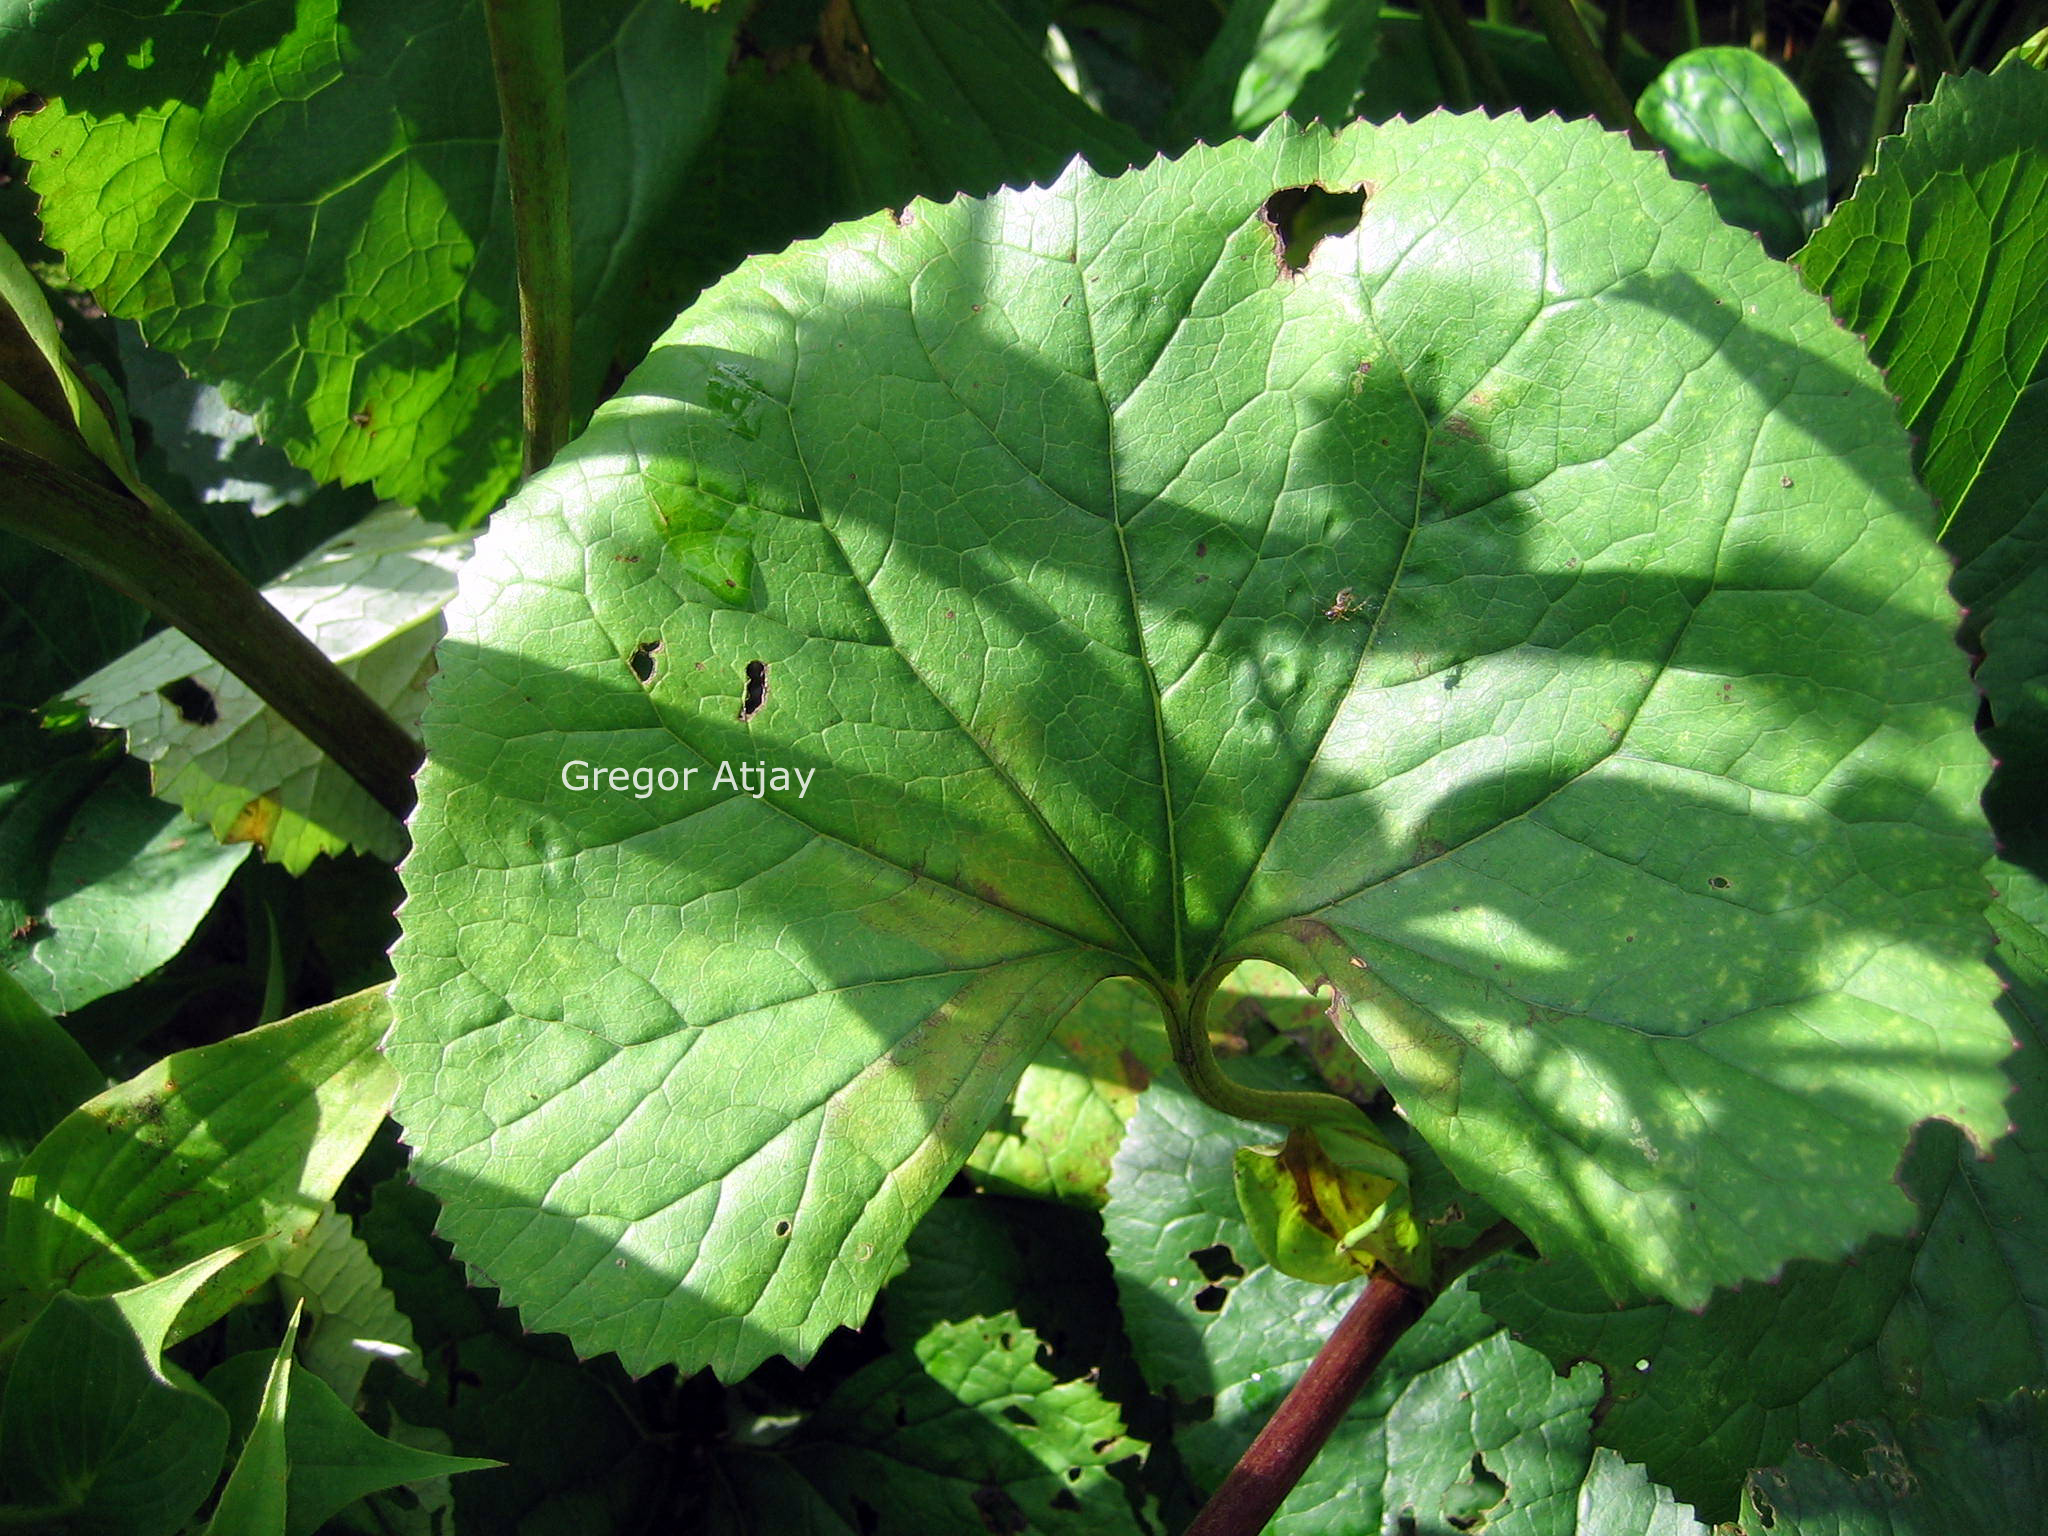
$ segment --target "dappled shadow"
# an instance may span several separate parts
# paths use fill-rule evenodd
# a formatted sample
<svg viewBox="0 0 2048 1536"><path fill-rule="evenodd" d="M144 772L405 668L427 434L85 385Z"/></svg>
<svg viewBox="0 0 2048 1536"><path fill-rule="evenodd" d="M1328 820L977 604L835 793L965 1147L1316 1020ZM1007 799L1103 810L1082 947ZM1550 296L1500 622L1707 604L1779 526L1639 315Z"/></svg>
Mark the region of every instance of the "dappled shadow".
<svg viewBox="0 0 2048 1536"><path fill-rule="evenodd" d="M467 1259L532 1296L539 1327L595 1316L629 1361L700 1348L729 1367L859 1315L907 1226L938 1192L1057 1015L1105 974L1137 975L1178 1008L1212 967L1263 952L1349 998L1354 1040L1457 1172L1545 1238L1594 1250L1604 1279L1691 1288L1756 1272L1755 1247L1832 1252L1888 1218L1884 1190L1911 1122L1930 1112L1984 1122L2004 1044L1972 1032L1982 767L1924 508L1875 376L1788 271L1730 281L1724 304L1682 270L1752 250L1703 213L1677 232L1620 221L1601 263L1550 248L1533 204L1489 183L1375 188L1358 227L1286 270L1255 198L1207 193L1191 167L1175 185L1175 266L1135 179L1094 185L1078 225L1065 192L879 218L750 267L669 335L582 439L507 512L464 582L428 720L430 828L409 865L402 1104ZM695 773L688 788L591 792L562 783L567 763ZM809 787L754 796L713 782L719 763L788 769ZM591 1235L650 1254L648 1278L583 1257ZM1483 194L1490 220L1446 235L1445 209ZM485 1213L461 1197L478 1180L517 1197ZM1792 325L1749 323L1755 303L1793 311Z"/></svg>

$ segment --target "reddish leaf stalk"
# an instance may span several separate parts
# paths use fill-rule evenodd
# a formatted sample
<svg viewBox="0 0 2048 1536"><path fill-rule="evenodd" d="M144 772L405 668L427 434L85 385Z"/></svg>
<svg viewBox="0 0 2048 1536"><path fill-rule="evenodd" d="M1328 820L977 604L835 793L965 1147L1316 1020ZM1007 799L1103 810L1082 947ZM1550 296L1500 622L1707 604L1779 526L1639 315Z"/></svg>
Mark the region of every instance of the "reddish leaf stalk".
<svg viewBox="0 0 2048 1536"><path fill-rule="evenodd" d="M1381 1270L1344 1316L1298 1382L1190 1526L1185 1536L1254 1536L1266 1526L1394 1343L1422 1316L1429 1299L1426 1293Z"/></svg>

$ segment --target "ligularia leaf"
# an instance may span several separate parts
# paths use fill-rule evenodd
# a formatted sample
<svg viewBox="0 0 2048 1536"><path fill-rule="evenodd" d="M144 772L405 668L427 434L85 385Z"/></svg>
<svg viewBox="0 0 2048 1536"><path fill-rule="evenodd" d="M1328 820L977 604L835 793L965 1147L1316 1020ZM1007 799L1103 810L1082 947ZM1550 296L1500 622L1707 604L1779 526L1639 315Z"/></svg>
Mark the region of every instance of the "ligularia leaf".
<svg viewBox="0 0 2048 1536"><path fill-rule="evenodd" d="M1110 179L1073 169L1052 186L874 216L741 268L682 317L580 439L502 513L462 576L430 701L390 1046L417 1173L448 1205L440 1229L526 1318L642 1370L664 1360L736 1374L862 1317L911 1226L961 1164L1054 1024L1104 977L1137 977L1199 1070L1202 1000L1240 958L1280 962L1329 1001L1346 1036L1463 1183L1613 1290L1685 1301L1911 1221L1892 1174L1915 1124L1939 1115L1985 1140L2003 1125L2005 1030L1983 960L1984 760L1929 509L1879 377L1817 299L1652 158L1589 126L1441 117L1406 126L1273 131ZM1281 248L1289 190L1320 185L1362 208L1356 228Z"/></svg>

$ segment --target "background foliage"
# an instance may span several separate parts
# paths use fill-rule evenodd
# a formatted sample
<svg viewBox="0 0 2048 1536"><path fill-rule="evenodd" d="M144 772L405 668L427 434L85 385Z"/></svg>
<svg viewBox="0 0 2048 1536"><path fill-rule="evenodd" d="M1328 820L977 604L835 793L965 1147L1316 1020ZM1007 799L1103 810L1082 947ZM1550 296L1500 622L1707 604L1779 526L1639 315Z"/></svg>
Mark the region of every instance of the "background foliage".
<svg viewBox="0 0 2048 1536"><path fill-rule="evenodd" d="M1121 200L1134 290L1190 283L1200 319L1157 354L1181 391L1138 439L1160 458L1156 493L1248 486L1268 510L1364 478L1290 476L1361 209L1342 189L1401 171L1448 186L1460 166L1485 197L1459 229L1465 292L1377 293L1337 405L1395 429L1420 378L1452 447L1433 506L1486 506L1504 487L1582 508L1588 567L1566 585L1611 627L1652 604L1588 596L1597 543L1676 562L1695 523L1660 514L1720 484L1781 492L1759 544L1822 552L1775 590L1821 593L1831 617L1720 625L1725 677L1775 690L1787 762L1826 738L1869 738L1871 780L1728 816L1747 869L1777 860L1778 912L1860 935L1866 967L1914 942L1937 957L1864 980L1889 1017L1937 1021L1936 1047L1871 1068L1867 1119L1824 1146L1783 1063L1783 1098L1729 1090L1740 1134L1684 1147L1725 1219L1653 1207L1675 1174L1599 1216L1558 1193L1631 1180L1627 1126L1431 1112L1413 1061L1254 963L1210 1016L1233 1075L1271 1089L1326 1086L1351 1097L1410 1162L1416 1213L1441 1246L1467 1243L1508 1211L1537 1237L1445 1290L1376 1375L1273 1528L1762 1535L2029 1529L2043 1492L2048 1387L2048 87L2041 7L1966 0L1936 19L1972 73L1943 79L1880 6L1583 10L1593 75L1540 24L1548 6L1400 8L1329 0L610 0L566 6L576 413L591 429L471 558L475 535L519 480L519 338L512 223L481 0L203 0L154 12L94 0L0 0L0 444L120 495L175 509L407 729L437 669L448 705L409 879L408 953L475 964L478 925L504 910L482 872L554 867L541 820L508 815L505 765L556 700L483 691L531 635L568 647L556 598L600 597L591 653L608 668L568 726L599 734L701 698L711 746L756 740L732 720L733 678L683 676L681 624L733 625L788 551L774 529L807 516L803 491L733 538L732 506L774 500L782 445L815 467L853 435L933 442L973 414L932 410L891 376L891 316L970 336L943 308L971 291L1012 318L1004 348L940 341L932 366L992 402L998 441L1084 506L1119 493L1094 483L1076 388L1121 389L1115 366L1069 367L1072 324L1001 211L1052 205L949 201L1049 183ZM517 1200L566 1174L510 1134L524 1105L476 1116L437 1079L476 1004L452 989L396 1033L410 1147L387 1117L397 1076L380 1049L407 830L235 676L137 605L15 532L0 533L0 1517L15 1527L107 1533L1177 1530L1219 1482L1355 1294L1282 1275L1260 1256L1233 1193L1231 1153L1248 1132L1188 1094L1150 993L1077 964L1031 986L1086 999L978 1066L987 1130L973 1114L922 1193L873 1234L870 1272L800 1326L732 1305L681 1343L631 1306L627 1253L569 1222L558 1275L505 1252L532 1241ZM1761 426L1722 407L1774 365L1705 345L1663 458L1633 439L1583 443L1584 483L1511 485L1539 438L1513 410L1457 416L1512 292L1521 206L1482 177L1519 157L1562 260L1589 262L1662 230L1658 260L1805 349ZM1268 652L1413 624L1431 719L1515 691L1485 670L1517 580L1447 584L1437 610L1297 623L1261 609L1257 528L1202 547ZM1635 986L1691 988L1702 922L1748 920L1705 885L1686 912L1639 907L1560 863L1544 885L1576 892L1581 952L1637 925ZM1202 929L1138 848L1095 847L1105 909L1142 959ZM1627 372L1580 376L1552 400L1559 423L1621 411L1688 311L1671 293L1601 337ZM1382 136L1272 126L1422 118L1437 108L1614 120L1616 100L1664 155L1663 167L1582 125L1439 119ZM792 372L836 338L838 412L809 437L786 424L794 389L741 360L786 354ZM1204 200L1266 207L1214 232L1258 260L1241 296L1197 292L1219 264L1189 254ZM578 1153L615 1190L696 1140L624 1128ZM953 554L995 549L1033 577L1070 545L998 509ZM575 892L536 891L615 929L638 897L579 867ZM1468 931L1440 942L1486 943L1499 871L1465 870ZM972 795L921 807L901 836L975 826ZM1293 567L1334 608L1386 585ZM571 1064L539 1049L491 1091L523 1092ZM582 985L566 936L526 982ZM501 1156L449 1171L443 1146L495 1134ZM789 610L812 640L840 621L814 591ZM1296 360L1225 400L1251 352ZM1882 787L1920 772L1940 783L1900 813ZM1345 892L1354 945L1393 921ZM1608 796L1574 822L1627 830L1626 797ZM1001 945L962 920L951 941L980 965ZM1940 586L1982 695L1973 722ZM686 599L649 583L672 560L696 584ZM1081 589L1041 588L1066 615L1087 615Z"/></svg>

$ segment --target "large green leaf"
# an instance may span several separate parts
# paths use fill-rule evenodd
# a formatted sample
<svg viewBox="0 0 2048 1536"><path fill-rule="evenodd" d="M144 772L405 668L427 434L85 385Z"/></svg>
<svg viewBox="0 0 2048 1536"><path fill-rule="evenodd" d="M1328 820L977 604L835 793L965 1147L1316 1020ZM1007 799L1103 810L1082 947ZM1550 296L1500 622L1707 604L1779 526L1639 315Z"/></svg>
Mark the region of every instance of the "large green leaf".
<svg viewBox="0 0 2048 1536"><path fill-rule="evenodd" d="M13 122L51 243L65 254L68 276L248 412L317 480L374 481L380 494L456 518L487 512L516 475L518 344L512 246L481 0L370 0L342 11L338 0L220 0L143 12L98 0L10 1L0 8L0 97L32 89L50 104ZM595 397L651 237L718 106L736 5L709 16L672 0L613 0L565 7L580 396Z"/></svg>
<svg viewBox="0 0 2048 1536"><path fill-rule="evenodd" d="M1610 1390L1597 1436L1715 1518L1732 1517L1745 1471L1780 1458L1796 1442L1821 1442L1841 1422L1866 1415L1967 1414L1977 1404L2048 1376L2048 1086L2048 887L2008 865L1991 871L2001 897L1991 910L2001 969L2010 983L2005 1012L2021 1047L2012 1063L2011 1128L1982 1162L1946 1126L1925 1129L1902 1178L1921 1209L1915 1238L1874 1240L1849 1265L1791 1264L1775 1284L1718 1294L1701 1313L1648 1302L1617 1310L1604 1304L1584 1270L1573 1263L1485 1275L1479 1283L1488 1310L1563 1366L1588 1358L1602 1365Z"/></svg>
<svg viewBox="0 0 2048 1536"><path fill-rule="evenodd" d="M1798 266L1851 329L1863 334L1920 445L1918 468L1945 517L1944 537L1962 560L1956 589L1979 626L1989 617L1989 603L2030 569L2041 532L2023 533L2048 465L2038 427L2028 430L2018 412L2022 393L2048 360L2048 307L2038 301L2048 286L2048 74L2011 60L1993 74L1942 78L1930 103L1909 112L1905 134L1881 144L1877 165L1796 258ZM1993 474L1993 460L2013 455L2003 474Z"/></svg>
<svg viewBox="0 0 2048 1536"><path fill-rule="evenodd" d="M1146 980L1179 1030L1202 982L1250 955L1332 992L1342 1028L1454 1174L1551 1250L1584 1252L1606 1287L1682 1300L1911 1222L1891 1176L1914 1124L1938 1114L1986 1142L2004 1126L2006 1032L1982 958L1983 754L1929 513L1878 377L1818 301L1659 163L1589 126L1439 118L1408 126L1273 132L1108 180L1074 169L1053 187L869 218L741 270L682 318L577 443L509 507L463 575L429 708L391 1047L419 1176L450 1205L442 1229L527 1318L643 1368L666 1359L736 1373L862 1316L910 1225L950 1178L1059 1018L1106 974ZM1371 190L1357 233L1324 239L1299 271L1277 260L1267 200L1305 184Z"/></svg>
<svg viewBox="0 0 2048 1536"><path fill-rule="evenodd" d="M124 730L130 752L151 764L154 792L206 824L224 841L255 844L293 873L301 872L319 855L354 848L394 861L403 851L403 832L389 812L237 677L177 630L164 630L68 690L97 725ZM455 589L455 572L469 552L470 540L400 508L385 508L328 541L264 589L266 598L404 727L416 727L440 632L439 612Z"/></svg>
<svg viewBox="0 0 2048 1536"><path fill-rule="evenodd" d="M137 1288L86 1300L66 1293L53 1298L15 1344L0 1410L0 1499L0 1517L17 1529L60 1530L82 1536L170 1536L200 1504L218 1475L228 1431L227 1414L162 1355L166 1334L196 1291L237 1255L225 1248Z"/></svg>
<svg viewBox="0 0 2048 1536"><path fill-rule="evenodd" d="M110 1088L64 1118L23 1161L13 1185L5 1234L5 1260L29 1289L104 1295L168 1273L217 1248L258 1238L274 1240L218 1276L183 1324L187 1332L209 1320L276 1268L277 1250L310 1228L382 1119L394 1085L376 1046L390 1016L380 988L331 1003L212 1045L172 1054L136 1077Z"/></svg>
<svg viewBox="0 0 2048 1536"><path fill-rule="evenodd" d="M1673 60L1636 102L1641 124L1669 151L1674 175L1704 183L1728 222L1757 231L1774 254L1790 254L1818 222L1825 204L1827 168L1819 127L1795 84L1769 60L1748 48L1716 47L1691 50Z"/></svg>

